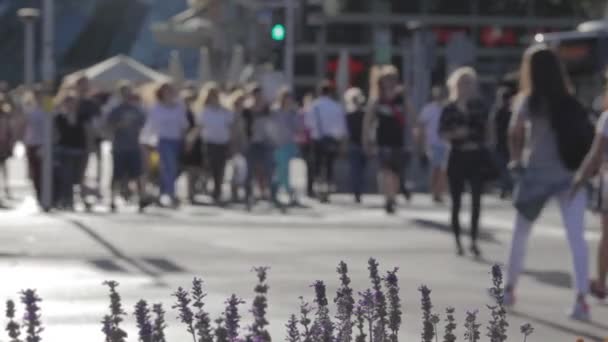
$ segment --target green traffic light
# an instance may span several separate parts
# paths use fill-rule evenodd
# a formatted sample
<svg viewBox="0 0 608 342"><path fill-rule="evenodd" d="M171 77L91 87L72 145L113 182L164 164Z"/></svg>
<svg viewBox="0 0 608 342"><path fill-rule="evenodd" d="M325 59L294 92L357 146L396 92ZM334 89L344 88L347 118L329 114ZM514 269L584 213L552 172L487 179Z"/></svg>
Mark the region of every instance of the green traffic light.
<svg viewBox="0 0 608 342"><path fill-rule="evenodd" d="M284 25L280 24L275 24L277 25L274 25L271 31L271 36L273 40L278 41L283 41L285 38L286 34L286 30Z"/></svg>

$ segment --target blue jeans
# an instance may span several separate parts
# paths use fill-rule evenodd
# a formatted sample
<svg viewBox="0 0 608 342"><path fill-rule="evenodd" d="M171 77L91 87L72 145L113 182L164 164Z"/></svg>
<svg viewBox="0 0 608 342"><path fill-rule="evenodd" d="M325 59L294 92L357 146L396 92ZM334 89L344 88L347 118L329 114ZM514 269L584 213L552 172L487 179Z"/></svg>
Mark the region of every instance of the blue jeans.
<svg viewBox="0 0 608 342"><path fill-rule="evenodd" d="M297 153L297 146L292 143L280 146L276 149L274 153L275 163L275 172L273 180L273 184L277 192L282 186L289 194L293 193L290 181L290 174L289 169L291 160L296 157Z"/></svg>
<svg viewBox="0 0 608 342"><path fill-rule="evenodd" d="M179 168L179 159L182 146L182 140L168 139L160 138L158 144L158 150L160 157L160 167L161 189L161 194L168 195L174 198L175 196L175 184L178 176Z"/></svg>
<svg viewBox="0 0 608 342"><path fill-rule="evenodd" d="M349 149L350 177L351 183L351 189L355 195L360 196L364 190L365 184L365 170L367 162L367 159L362 147L360 146L351 146Z"/></svg>

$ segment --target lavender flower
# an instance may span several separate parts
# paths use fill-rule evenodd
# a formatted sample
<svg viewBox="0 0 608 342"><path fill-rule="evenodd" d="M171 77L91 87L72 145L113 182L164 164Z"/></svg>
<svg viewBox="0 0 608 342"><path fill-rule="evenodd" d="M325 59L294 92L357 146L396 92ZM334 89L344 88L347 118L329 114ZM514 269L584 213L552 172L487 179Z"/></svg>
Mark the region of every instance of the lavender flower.
<svg viewBox="0 0 608 342"><path fill-rule="evenodd" d="M198 342L213 342L213 338L211 325L211 321L208 313L204 309L204 299L207 295L203 290L203 283L202 279L198 278L194 278L192 291L193 305L198 311L194 314L195 323L194 324L194 328L198 337Z"/></svg>
<svg viewBox="0 0 608 342"><path fill-rule="evenodd" d="M235 342L238 337L238 333L240 326L240 321L241 317L238 311L238 306L245 303L242 299L238 298L234 293L225 303L226 304L225 315L225 326L228 338L228 342Z"/></svg>
<svg viewBox="0 0 608 342"><path fill-rule="evenodd" d="M152 329L152 325L151 321L150 312L148 305L145 300L140 300L135 306L134 316L136 317L136 324L139 331L139 338L140 342L152 342L152 336L153 334Z"/></svg>
<svg viewBox="0 0 608 342"><path fill-rule="evenodd" d="M504 300L503 279L502 271L499 265L494 265L492 268L493 287L490 289L490 293L496 302L496 305L488 305L488 307L491 311L491 319L489 322L487 335L490 339L491 342L503 342L507 340L507 329L509 325L506 319L506 311L503 304Z"/></svg>
<svg viewBox="0 0 608 342"><path fill-rule="evenodd" d="M40 297L37 295L36 290L28 289L21 292L21 301L25 306L24 325L26 329L26 342L37 342L41 341L40 333L44 330L41 321L40 308L38 303L42 301Z"/></svg>
<svg viewBox="0 0 608 342"><path fill-rule="evenodd" d="M304 301L303 297L300 297L301 304L300 305L300 317L299 322L303 329L302 336L302 342L312 342L311 328L310 326L312 322L309 316L313 309L308 302Z"/></svg>
<svg viewBox="0 0 608 342"><path fill-rule="evenodd" d="M266 328L269 323L266 318L266 314L268 306L267 294L269 289L268 283L266 283L268 267L257 267L252 270L257 273L258 283L254 289L256 295L252 304L251 312L254 318L254 322L249 329L250 333L248 340L253 340L257 342L268 342L271 340L270 335Z"/></svg>
<svg viewBox="0 0 608 342"><path fill-rule="evenodd" d="M355 342L366 342L366 338L367 336L365 333L365 312L363 307L359 305L357 305L354 312L355 316L355 325L357 330L357 334L355 340Z"/></svg>
<svg viewBox="0 0 608 342"><path fill-rule="evenodd" d="M15 319L15 303L11 300L6 301L6 317L9 321L6 326L5 330L7 331L10 338L12 342L21 342L19 338L21 333L20 329L20 325Z"/></svg>
<svg viewBox="0 0 608 342"><path fill-rule="evenodd" d="M367 289L366 291L358 293L360 297L358 304L358 312L363 318L363 320L367 322L368 333L369 337L369 341L372 342L374 334L373 333L373 326L375 314L374 309L374 298L371 289ZM365 335L361 336L363 337L358 337L364 342Z"/></svg>
<svg viewBox="0 0 608 342"><path fill-rule="evenodd" d="M446 310L446 321L447 323L445 327L444 342L454 342L458 339L454 333L457 327L456 322L456 320L454 316L455 310L453 307L448 307Z"/></svg>
<svg viewBox="0 0 608 342"><path fill-rule="evenodd" d="M315 292L315 302L317 305L317 311L315 320L313 324L313 328L311 329L314 342L333 342L333 334L334 326L329 315L328 301L326 295L326 287L323 281L316 281L313 285Z"/></svg>
<svg viewBox="0 0 608 342"><path fill-rule="evenodd" d="M430 323L433 325L435 338L436 342L438 342L438 331L437 326L440 321L440 319L438 315L434 314L432 314L430 319Z"/></svg>
<svg viewBox="0 0 608 342"><path fill-rule="evenodd" d="M229 342L228 333L226 327L225 329L224 318L220 317L215 320L216 326L216 327L214 331L216 339L215 342ZM221 316L225 315L223 312Z"/></svg>
<svg viewBox="0 0 608 342"><path fill-rule="evenodd" d="M433 323L431 322L432 312L432 304L430 295L431 291L427 286L423 285L418 289L421 294L421 306L423 314L423 323L422 342L431 342L435 335L435 331Z"/></svg>
<svg viewBox="0 0 608 342"><path fill-rule="evenodd" d="M348 275L348 265L344 262L342 260L337 268L337 271L340 276L341 285L337 292L334 302L337 306L337 313L336 318L339 323L337 324L338 330L338 334L336 340L338 342L350 342L352 339L352 331L353 325L352 318L355 301L353 297L353 290L350 286L351 280Z"/></svg>
<svg viewBox="0 0 608 342"><path fill-rule="evenodd" d="M178 309L179 313L178 317L181 322L185 324L187 328L187 332L191 334L194 342L197 342L196 337L194 326L194 315L190 307L191 300L188 292L181 287L179 287L177 291L172 295L176 297L176 303L171 308Z"/></svg>
<svg viewBox="0 0 608 342"><path fill-rule="evenodd" d="M298 329L298 320L296 316L297 315L292 314L287 324L286 323L287 332L286 341L289 342L300 342L300 333Z"/></svg>
<svg viewBox="0 0 608 342"><path fill-rule="evenodd" d="M477 323L477 317L478 311L471 312L467 311L466 316L464 327L465 327L465 340L469 342L476 342L480 340L480 334L479 329L481 325Z"/></svg>
<svg viewBox="0 0 608 342"><path fill-rule="evenodd" d="M155 342L166 342L165 334L164 331L166 327L165 318L165 312L163 309L162 304L155 304L152 309L155 315L154 326L153 324L152 341Z"/></svg>
<svg viewBox="0 0 608 342"><path fill-rule="evenodd" d="M103 326L102 330L106 336L106 342L125 342L128 335L127 332L120 328L120 323L124 320L123 317L127 315L122 307L121 298L116 289L120 285L114 281L105 281L103 284L109 287L110 307L110 314L105 316L102 322Z"/></svg>
<svg viewBox="0 0 608 342"><path fill-rule="evenodd" d="M386 327L388 326L386 298L382 290L382 278L380 277L378 268L379 264L373 257L368 260L368 268L374 294L375 322L373 338L373 342L382 342L386 341L387 337Z"/></svg>
<svg viewBox="0 0 608 342"><path fill-rule="evenodd" d="M527 323L527 324L522 325L520 329L521 329L521 332L524 336L524 342L526 342L528 337L534 332L534 329L531 324Z"/></svg>
<svg viewBox="0 0 608 342"><path fill-rule="evenodd" d="M394 271L388 271L386 276L384 279L387 290L388 299L389 303L389 312L388 327L391 332L389 336L390 342L398 342L398 335L402 321L401 315L402 317L401 304L399 294L400 289L398 283L398 279L397 274L398 268L394 268Z"/></svg>

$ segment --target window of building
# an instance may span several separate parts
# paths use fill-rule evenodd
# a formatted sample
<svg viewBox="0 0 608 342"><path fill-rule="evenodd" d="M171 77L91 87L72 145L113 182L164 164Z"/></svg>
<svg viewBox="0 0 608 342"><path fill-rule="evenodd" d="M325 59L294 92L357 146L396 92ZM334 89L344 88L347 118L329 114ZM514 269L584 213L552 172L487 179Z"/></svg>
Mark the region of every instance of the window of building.
<svg viewBox="0 0 608 342"><path fill-rule="evenodd" d="M390 4L391 12L400 14L403 13L419 13L422 9L422 5L421 0L394 0L390 0Z"/></svg>
<svg viewBox="0 0 608 342"><path fill-rule="evenodd" d="M347 13L358 13L367 12L371 10L371 1L367 0L343 0L343 11Z"/></svg>
<svg viewBox="0 0 608 342"><path fill-rule="evenodd" d="M473 2L474 0L424 0L427 7L431 14L442 14L461 15L472 14Z"/></svg>
<svg viewBox="0 0 608 342"><path fill-rule="evenodd" d="M330 24L327 28L327 42L331 44L359 44L371 41L372 39L370 26L366 25L358 24Z"/></svg>
<svg viewBox="0 0 608 342"><path fill-rule="evenodd" d="M579 0L535 0L534 5L534 15L540 17L571 17L578 14L577 5L574 3Z"/></svg>
<svg viewBox="0 0 608 342"><path fill-rule="evenodd" d="M508 0L494 1L480 0L477 4L480 15L499 16L522 16L527 14L529 1L527 0Z"/></svg>
<svg viewBox="0 0 608 342"><path fill-rule="evenodd" d="M295 58L294 71L296 76L308 76L316 74L316 56L311 54L298 54Z"/></svg>

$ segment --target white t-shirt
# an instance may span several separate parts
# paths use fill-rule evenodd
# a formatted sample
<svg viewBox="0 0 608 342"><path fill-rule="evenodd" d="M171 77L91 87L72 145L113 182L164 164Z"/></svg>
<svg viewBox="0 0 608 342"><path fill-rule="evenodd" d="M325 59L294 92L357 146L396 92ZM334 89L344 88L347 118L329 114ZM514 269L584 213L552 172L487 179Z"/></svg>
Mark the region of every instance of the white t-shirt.
<svg viewBox="0 0 608 342"><path fill-rule="evenodd" d="M206 107L200 115L200 123L202 127L201 134L203 139L206 143L217 144L227 144L231 138L231 128L235 119L234 113L223 108L219 107Z"/></svg>
<svg viewBox="0 0 608 342"><path fill-rule="evenodd" d="M185 132L188 127L188 122L185 108L181 105L177 105L169 107L162 104L158 104L152 108L149 113L146 125L149 129L151 134L155 135L160 139L166 139L179 140L183 139Z"/></svg>
<svg viewBox="0 0 608 342"><path fill-rule="evenodd" d="M420 124L424 126L425 131L425 135L427 146L433 146L446 144L442 140L439 134L439 126L443 108L439 103L435 102L431 102L423 107L420 116L418 120Z"/></svg>
<svg viewBox="0 0 608 342"><path fill-rule="evenodd" d="M346 116L344 108L336 101L328 97L323 96L313 102L310 109L305 118L307 128L310 130L313 140L319 140L325 137L331 137L337 139L341 139L346 136L347 132L346 125Z"/></svg>
<svg viewBox="0 0 608 342"><path fill-rule="evenodd" d="M608 111L604 111L601 115L596 125L596 132L604 137L608 138Z"/></svg>

